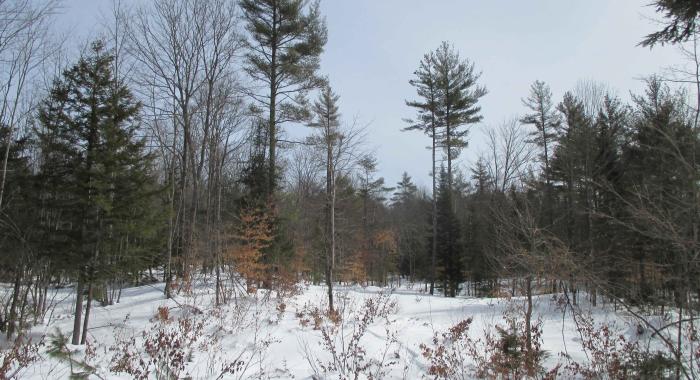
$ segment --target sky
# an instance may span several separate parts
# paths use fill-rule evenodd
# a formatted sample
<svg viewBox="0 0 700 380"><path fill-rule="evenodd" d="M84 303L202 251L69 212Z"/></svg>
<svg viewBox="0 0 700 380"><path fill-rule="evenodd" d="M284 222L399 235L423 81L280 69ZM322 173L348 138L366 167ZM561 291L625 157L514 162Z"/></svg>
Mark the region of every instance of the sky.
<svg viewBox="0 0 700 380"><path fill-rule="evenodd" d="M424 54L437 48L442 41L449 41L463 58L470 60L481 73L480 84L487 88L488 94L480 100L483 121L472 127L469 145L457 162L465 171L485 149L484 134L487 129L526 112L521 100L528 95L530 84L536 80L545 81L551 88L556 102L580 80L593 80L605 83L624 100L629 100L629 92L640 93L644 85L642 78L683 62L674 47L645 48L637 46L642 37L658 29L654 9L647 5L651 0L590 0L586 1L536 0L529 1L423 0L322 0L321 9L328 25L328 41L322 58L321 73L328 77L333 88L340 96L340 109L345 123L356 121L367 128L368 148L376 153L379 164L379 176L385 177L387 185L394 185L406 170L418 185L428 187L431 164L428 137L419 132L403 132L403 119L414 116L414 111L405 105L405 101L415 99L415 89L408 83ZM111 0L64 0L60 24L74 32L73 43L78 47L101 30L99 24L109 12ZM301 126L288 126L291 137L305 132Z"/></svg>

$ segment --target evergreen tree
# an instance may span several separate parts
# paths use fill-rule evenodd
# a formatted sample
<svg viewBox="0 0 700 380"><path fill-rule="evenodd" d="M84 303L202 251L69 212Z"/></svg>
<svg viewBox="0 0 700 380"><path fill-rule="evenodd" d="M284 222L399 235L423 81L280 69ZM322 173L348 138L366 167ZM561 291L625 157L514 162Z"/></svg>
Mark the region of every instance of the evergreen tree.
<svg viewBox="0 0 700 380"><path fill-rule="evenodd" d="M438 255L440 271L440 279L443 284L443 292L445 296L455 297L459 292L459 287L464 278L463 257L463 243L461 237L461 225L457 217L453 208L453 193L450 189L449 177L443 168L440 177L440 183L438 195L438 232L437 236Z"/></svg>
<svg viewBox="0 0 700 380"><path fill-rule="evenodd" d="M558 107L563 117L563 123L560 124L561 134L558 139L558 144L553 150L553 155L548 176L554 183L554 189L563 195L565 200L563 220L561 224L565 229L566 242L574 249L578 249L583 235L581 231L584 227L579 217L586 214L586 192L590 182L594 153L591 123L586 116L583 103L567 91Z"/></svg>
<svg viewBox="0 0 700 380"><path fill-rule="evenodd" d="M437 236L437 187L436 164L436 153L441 139L438 135L439 122L438 107L439 100L438 79L435 64L435 54L432 52L425 54L419 65L419 68L414 72L415 78L408 82L416 88L417 93L421 100L415 101L406 101L407 105L416 109L417 113L416 119L406 119L410 125L403 130L418 130L423 132L431 138L431 163L432 191L431 195L432 201L431 220L432 236ZM431 248L430 294L434 294L436 274L437 240L433 238Z"/></svg>
<svg viewBox="0 0 700 380"><path fill-rule="evenodd" d="M480 122L482 118L480 114L481 107L476 104L487 92L485 87L476 85L481 73L475 72L474 64L468 60L463 60L449 43L443 42L435 52L435 69L437 74L439 126L443 128L442 137L442 143L446 153L447 163L447 174L448 192L453 184L452 161L457 158L461 151L467 144L466 138L469 132L470 125Z"/></svg>
<svg viewBox="0 0 700 380"><path fill-rule="evenodd" d="M397 183L396 189L391 198L392 205L397 206L404 205L408 203L416 196L417 188L410 177L406 171L402 175L401 181Z"/></svg>
<svg viewBox="0 0 700 380"><path fill-rule="evenodd" d="M488 192L492 187L492 179L488 172L488 168L486 163L483 157L479 157L479 158L472 168L471 170L472 174L472 180L474 180L476 184L476 190L478 194L483 194Z"/></svg>
<svg viewBox="0 0 700 380"><path fill-rule="evenodd" d="M607 96L595 122L595 147L596 153L594 159L593 183L596 193L597 213L594 218L595 250L599 259L595 269L599 268L608 289L613 289L613 293L617 296L623 296L619 290L624 287L622 281L627 275L625 266L619 259L619 255L627 250L624 244L628 234L614 221L622 218L623 206L619 200L619 196L624 194L622 179L624 175L624 165L622 153L628 128L629 114L627 107L623 106L618 99Z"/></svg>
<svg viewBox="0 0 700 380"><path fill-rule="evenodd" d="M494 271L496 267L493 262L496 258L497 253L494 247L495 235L494 226L497 222L493 220L493 209L500 206L498 202L502 202L503 194L498 191L494 191L493 182L484 159L480 157L474 165L471 170L475 191L469 195L466 204L466 217L463 222L465 231L464 246L467 253L464 258L474 289L474 294L492 289L496 278Z"/></svg>
<svg viewBox="0 0 700 380"><path fill-rule="evenodd" d="M401 275L408 275L410 279L414 281L416 274L423 271L417 266L423 263L427 264L422 269L429 269L430 255L423 256L425 240L425 227L423 222L425 213L425 198L421 197L417 187L413 182L411 177L405 171L391 198L391 210L397 235L397 245L399 260L399 270ZM423 262L425 258L429 259Z"/></svg>
<svg viewBox="0 0 700 380"><path fill-rule="evenodd" d="M267 88L264 94L250 94L258 104L268 111L267 124L267 178L266 195L271 196L276 189L277 177L277 141L281 123L304 121L308 115L305 96L307 92L322 85L324 81L317 75L320 62L320 55L327 40L327 30L319 12L319 3L315 2L306 11L308 0L241 0L240 5L250 38L247 42L248 50L245 69L252 79L261 83Z"/></svg>
<svg viewBox="0 0 700 380"><path fill-rule="evenodd" d="M652 3L655 7L658 13L662 13L666 21L662 30L647 35L639 45L652 47L658 44L664 44L669 43L674 44L686 41L696 33L697 21L700 14L700 3L695 0L657 0Z"/></svg>
<svg viewBox="0 0 700 380"><path fill-rule="evenodd" d="M362 243L363 250L368 261L368 272L373 278L377 279L382 269L378 250L374 243L374 233L377 229L377 210L382 208L385 199L384 194L394 189L384 187L385 181L383 177L376 178L375 174L377 170L378 163L375 157L370 155L365 155L358 162L359 169L358 178L359 182L357 190L359 199L361 203L362 217Z"/></svg>
<svg viewBox="0 0 700 380"><path fill-rule="evenodd" d="M62 264L77 277L75 318L72 344L84 343L89 317L93 286L106 268L101 265L110 260L110 249L127 240L138 246L139 238L153 229L146 227L154 221L146 217L147 211L143 209L148 203L142 200L152 195L154 190L149 171L150 158L144 151L144 141L137 137L140 105L125 85L115 79L111 71L113 58L100 40L92 44L89 52L54 82L49 96L42 104L39 111L41 152L40 174L42 198L47 216L44 221L45 233L45 249L51 251L54 261ZM82 321L83 295L86 284L88 294L86 312ZM81 338L81 325L84 321L83 333Z"/></svg>
<svg viewBox="0 0 700 380"><path fill-rule="evenodd" d="M7 155L4 200L0 209L0 265L3 269L2 274L4 280L12 282L12 288L8 304L5 305L6 311L0 318L0 332L7 333L7 339L13 339L19 325L19 321L22 285L31 269L43 261L41 257L36 255L36 221L40 216L41 211L36 202L35 179L32 172L30 159L33 142L29 137L23 136L9 141L10 128L0 125L0 151L7 151Z"/></svg>
<svg viewBox="0 0 700 380"><path fill-rule="evenodd" d="M623 177L625 192L629 201L623 220L628 220L632 231L637 232L629 247L637 264L639 277L635 300L645 302L652 301L653 287L646 275L650 268L657 270L666 269L663 277L667 287L673 292L677 306L683 307L683 300L688 290L690 265L689 256L694 247L686 242L695 242L693 228L694 213L696 201L695 197L697 157L694 153L698 138L688 115L683 93L675 94L655 76L648 80L645 95L633 97L635 107L631 141L625 148L626 169Z"/></svg>
<svg viewBox="0 0 700 380"><path fill-rule="evenodd" d="M549 210L549 224L553 223L553 217L551 209L551 203L550 160L550 156L553 151L553 142L557 135L557 130L560 124L560 119L556 112L553 102L550 88L543 81L536 81L531 85L529 97L521 101L532 113L526 115L521 119L521 123L534 126L535 130L531 132L532 142L542 149L541 158L544 165L543 170L545 181L545 202Z"/></svg>

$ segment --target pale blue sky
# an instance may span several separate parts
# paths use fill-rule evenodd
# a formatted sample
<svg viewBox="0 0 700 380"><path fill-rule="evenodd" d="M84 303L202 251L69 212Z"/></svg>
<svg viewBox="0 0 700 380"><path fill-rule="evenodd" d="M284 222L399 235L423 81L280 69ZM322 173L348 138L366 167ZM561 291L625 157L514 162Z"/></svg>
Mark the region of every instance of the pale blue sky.
<svg viewBox="0 0 700 380"><path fill-rule="evenodd" d="M626 101L629 91L639 92L643 85L638 78L662 71L664 67L682 62L674 48L643 48L635 46L642 37L658 28L649 18L655 16L648 0L590 0L586 1L542 0L525 1L409 0L322 0L322 11L327 20L329 37L322 61L322 73L329 76L332 86L341 97L340 108L347 123L357 115L360 123L367 124L370 143L378 155L380 173L392 186L405 170L421 185L429 185L430 153L424 148L430 141L419 132L401 132L403 118L413 116L413 111L404 105L404 100L413 98L416 91L407 83L424 53L435 48L444 40L452 42L461 55L472 60L483 73L480 81L490 91L482 100L484 121L473 129L470 145L460 159L460 165L466 168L484 148L482 134L484 129L525 112L520 99L527 96L529 85L538 78L551 86L556 101L580 79L591 79L609 84ZM71 41L77 47L99 30L100 12L108 12L111 0L64 0L63 24L84 35Z"/></svg>

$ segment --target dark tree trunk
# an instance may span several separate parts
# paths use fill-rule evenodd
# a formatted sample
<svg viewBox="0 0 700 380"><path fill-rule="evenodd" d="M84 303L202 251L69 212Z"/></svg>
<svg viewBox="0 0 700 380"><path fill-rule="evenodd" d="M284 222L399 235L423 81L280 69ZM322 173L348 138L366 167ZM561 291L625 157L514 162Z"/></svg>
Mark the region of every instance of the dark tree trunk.
<svg viewBox="0 0 700 380"><path fill-rule="evenodd" d="M81 331L82 314L83 302L83 295L84 285L82 275L79 275L78 281L76 287L76 298L74 318L74 322L72 338L72 345L80 345Z"/></svg>

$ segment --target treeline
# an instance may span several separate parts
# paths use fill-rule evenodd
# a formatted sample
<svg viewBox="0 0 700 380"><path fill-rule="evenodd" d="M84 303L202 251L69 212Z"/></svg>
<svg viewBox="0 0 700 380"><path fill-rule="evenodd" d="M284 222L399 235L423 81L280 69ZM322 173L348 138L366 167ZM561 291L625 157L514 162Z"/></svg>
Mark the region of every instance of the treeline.
<svg viewBox="0 0 700 380"><path fill-rule="evenodd" d="M423 132L431 142L433 189L418 189L407 172L393 187L377 175L379 162L367 151L366 130L341 116L340 99L319 67L328 32L318 4L300 0L156 0L133 10L116 6L102 36L61 66L60 45L52 40L51 25L58 3L9 0L0 3L6 37L0 38L0 56L12 65L2 73L3 105L0 121L0 150L4 153L0 200L0 282L11 284L1 296L0 328L9 338L45 318L54 286L74 285L76 294L73 344L84 343L92 306L118 303L122 287L146 282L165 281L164 297L191 290L200 274L214 280L217 305L264 287L284 294L302 279L327 284L331 311L335 283L388 285L403 281L426 281L429 293L487 295L565 292L575 300L581 289L591 297L634 305L694 308L698 295L697 107L688 93L669 87L663 77L649 77L646 90L626 104L604 86L588 81L556 100L545 82L536 81L523 97L523 116L488 129L486 147L468 147L484 153L470 168L461 167L457 158L467 146L470 128L483 120L478 103L487 93L475 64L462 58L448 42L422 57L410 82L418 92L407 103L407 112L416 111L404 129ZM644 43L673 42L695 36L693 32L681 37L653 35ZM310 137L291 141L284 128L304 128Z"/></svg>

